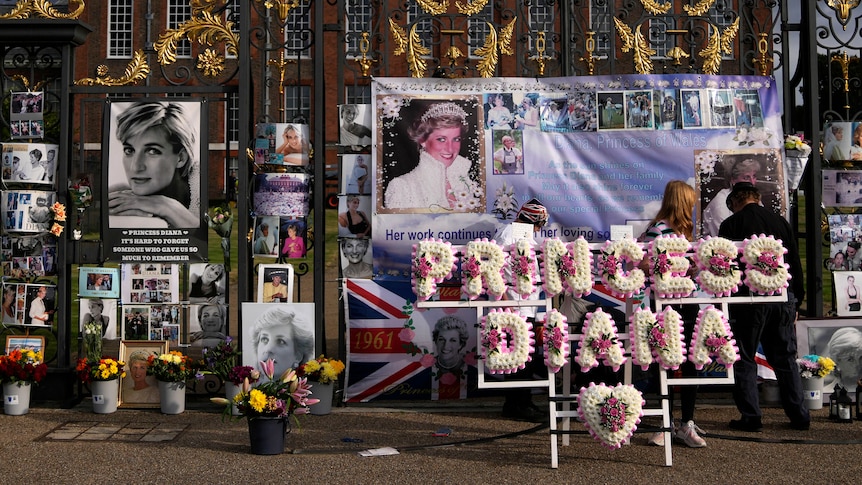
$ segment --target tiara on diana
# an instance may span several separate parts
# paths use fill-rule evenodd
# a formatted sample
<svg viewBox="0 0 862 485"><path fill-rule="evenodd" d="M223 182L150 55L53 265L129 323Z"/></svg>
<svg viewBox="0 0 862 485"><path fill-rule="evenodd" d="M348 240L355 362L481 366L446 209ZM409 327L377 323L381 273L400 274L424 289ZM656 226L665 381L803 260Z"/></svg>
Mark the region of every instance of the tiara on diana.
<svg viewBox="0 0 862 485"><path fill-rule="evenodd" d="M455 116L464 119L468 116L467 115L463 108L456 104L451 102L437 103L431 107L424 113L420 119L420 121L424 123L433 118L438 118L446 116Z"/></svg>

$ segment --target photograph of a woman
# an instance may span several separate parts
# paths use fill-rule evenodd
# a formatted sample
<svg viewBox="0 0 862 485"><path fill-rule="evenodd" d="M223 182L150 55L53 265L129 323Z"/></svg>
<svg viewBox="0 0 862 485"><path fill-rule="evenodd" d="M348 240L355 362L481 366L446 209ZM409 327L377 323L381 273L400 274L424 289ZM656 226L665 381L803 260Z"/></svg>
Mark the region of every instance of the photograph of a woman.
<svg viewBox="0 0 862 485"><path fill-rule="evenodd" d="M108 153L108 223L110 228L147 227L198 228L201 220L200 119L200 102L139 101L131 103L119 102L111 104L110 147Z"/></svg>
<svg viewBox="0 0 862 485"><path fill-rule="evenodd" d="M281 254L288 259L299 258L303 258L306 254L305 231L305 221L297 219L287 219L282 222L283 228L281 232L286 235L282 244Z"/></svg>
<svg viewBox="0 0 862 485"><path fill-rule="evenodd" d="M348 104L340 106L340 116L341 120L340 133L340 145L347 146L367 146L371 144L371 139L372 133L370 128L371 124L371 111L369 105Z"/></svg>
<svg viewBox="0 0 862 485"><path fill-rule="evenodd" d="M838 316L857 316L862 315L862 289L856 282L862 276L862 272L854 271L839 271L833 273L833 279L835 287L836 311Z"/></svg>
<svg viewBox="0 0 862 485"><path fill-rule="evenodd" d="M275 151L275 163L287 165L304 166L308 164L309 158L309 147L307 139L308 129L307 125L289 124L276 124L277 128L281 135L280 142ZM272 156L270 162L273 163Z"/></svg>
<svg viewBox="0 0 862 485"><path fill-rule="evenodd" d="M273 358L275 365L274 375L279 376L288 369L292 369L314 357L315 347L313 303L274 304L260 303L243 303L242 315L251 324L243 327L243 337L242 348L247 350L243 352L243 364L252 366L258 369L261 361Z"/></svg>
<svg viewBox="0 0 862 485"><path fill-rule="evenodd" d="M192 303L225 303L225 289L227 276L223 264L203 263L199 263L190 265L189 288L189 301Z"/></svg>
<svg viewBox="0 0 862 485"><path fill-rule="evenodd" d="M371 237L371 219L368 214L370 207L370 198L350 195L341 201L341 207L338 215L339 233L339 237Z"/></svg>
<svg viewBox="0 0 862 485"><path fill-rule="evenodd" d="M191 345L195 347L206 347L213 348L227 338L227 327L226 323L227 311L226 306L215 304L203 304L205 305L192 306L191 313L192 317L189 327Z"/></svg>
<svg viewBox="0 0 862 485"><path fill-rule="evenodd" d="M120 345L120 359L126 363L126 377L120 379L120 407L158 407L160 400L159 390L155 377L147 375L148 361L150 356L156 354L167 353L168 349L167 342L130 342L122 341Z"/></svg>
<svg viewBox="0 0 862 485"><path fill-rule="evenodd" d="M484 212L485 207L483 150L479 149L477 117L478 99L471 97L463 99L435 100L416 98L399 110L391 129L382 133L384 145L393 148L382 151L382 163L378 163L383 196L377 200L378 208L384 212Z"/></svg>
<svg viewBox="0 0 862 485"><path fill-rule="evenodd" d="M80 310L81 315L80 324L81 330L86 325L92 322L97 322L101 325L103 339L117 339L116 324L116 318L117 300L111 299L92 298L90 299L81 299Z"/></svg>

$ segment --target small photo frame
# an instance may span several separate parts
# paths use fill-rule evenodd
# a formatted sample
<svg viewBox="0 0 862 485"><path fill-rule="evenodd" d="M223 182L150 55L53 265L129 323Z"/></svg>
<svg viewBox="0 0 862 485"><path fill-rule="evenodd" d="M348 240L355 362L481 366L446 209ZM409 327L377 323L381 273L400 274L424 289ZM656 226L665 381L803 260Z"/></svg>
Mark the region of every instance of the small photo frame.
<svg viewBox="0 0 862 485"><path fill-rule="evenodd" d="M121 298L124 302L139 304L156 304L179 303L179 265L175 264L147 263L127 263L122 265L122 275Z"/></svg>
<svg viewBox="0 0 862 485"><path fill-rule="evenodd" d="M293 301L294 270L292 265L288 264L283 264L263 265L259 265L258 276L258 282L257 303L289 303Z"/></svg>
<svg viewBox="0 0 862 485"><path fill-rule="evenodd" d="M223 305L208 303L210 304L190 305L189 315L189 340L190 346L202 348L204 347L213 348L226 339L228 331L228 310L227 306Z"/></svg>
<svg viewBox="0 0 862 485"><path fill-rule="evenodd" d="M216 263L195 263L190 265L188 286L189 288L189 301L192 303L225 303L225 292L228 276L224 265Z"/></svg>
<svg viewBox="0 0 862 485"><path fill-rule="evenodd" d="M150 327L150 305L123 305L122 310L122 334L121 336L123 340L132 340L136 341L148 339Z"/></svg>
<svg viewBox="0 0 862 485"><path fill-rule="evenodd" d="M119 298L120 294L119 275L119 268L81 267L79 270L79 296L86 298L94 297L105 298Z"/></svg>
<svg viewBox="0 0 862 485"><path fill-rule="evenodd" d="M340 131L339 144L342 146L369 146L372 142L372 107L368 104L347 104L345 105L339 105Z"/></svg>
<svg viewBox="0 0 862 485"><path fill-rule="evenodd" d="M131 341L121 340L120 345L119 359L125 363L126 377L120 379L119 406L131 408L156 408L160 406L160 398L158 386L155 377L146 375L148 364L147 360L150 355L168 353L169 346L167 341Z"/></svg>
<svg viewBox="0 0 862 485"><path fill-rule="evenodd" d="M303 167L309 164L309 126L304 124L284 123L267 123L256 125L256 130L255 150L262 150L261 156L266 164Z"/></svg>
<svg viewBox="0 0 862 485"><path fill-rule="evenodd" d="M5 354L8 354L13 350L22 350L27 349L36 352L42 352L43 357L44 359L45 339L43 336L14 336L10 335L6 337Z"/></svg>
<svg viewBox="0 0 862 485"><path fill-rule="evenodd" d="M373 263L372 256L371 239L365 238L342 238L340 241L340 249L342 274L343 278L369 279L373 277Z"/></svg>

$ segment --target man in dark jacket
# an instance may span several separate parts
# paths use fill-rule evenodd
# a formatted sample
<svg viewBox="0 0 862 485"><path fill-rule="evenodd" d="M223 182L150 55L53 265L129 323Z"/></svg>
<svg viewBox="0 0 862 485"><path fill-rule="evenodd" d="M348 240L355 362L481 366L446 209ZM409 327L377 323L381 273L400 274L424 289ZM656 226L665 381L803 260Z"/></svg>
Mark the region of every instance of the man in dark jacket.
<svg viewBox="0 0 862 485"><path fill-rule="evenodd" d="M766 234L780 239L787 250L784 261L789 264L790 286L787 292L787 302L742 304L730 305L730 325L739 348L740 361L734 365L735 382L733 396L742 418L730 422L730 428L748 432L762 432L762 424L757 385L757 366L754 360L758 342L762 345L767 360L774 370L778 381L782 405L793 429L808 430L810 423L810 415L804 405L800 374L796 363L797 347L795 328L798 306L804 297L803 272L795 236L789 223L780 216L760 205L760 194L756 186L748 182L741 182L734 185L726 203L733 213L720 225L719 236L736 241L741 241L754 235ZM738 296L749 294L747 288L743 286Z"/></svg>

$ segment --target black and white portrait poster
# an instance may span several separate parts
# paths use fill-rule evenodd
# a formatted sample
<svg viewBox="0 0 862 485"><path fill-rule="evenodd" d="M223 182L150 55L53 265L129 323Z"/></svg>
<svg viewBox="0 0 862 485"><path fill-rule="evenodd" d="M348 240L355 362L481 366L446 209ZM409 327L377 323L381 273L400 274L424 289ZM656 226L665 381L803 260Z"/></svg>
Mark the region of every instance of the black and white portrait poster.
<svg viewBox="0 0 862 485"><path fill-rule="evenodd" d="M207 252L207 225L202 221L207 202L202 180L206 180L206 163L201 163L206 154L206 131L200 128L206 124L206 108L201 100L146 100L106 103L103 132L108 134L103 141L103 186L108 188L103 195L106 250L109 259L125 262L178 262L201 261Z"/></svg>

